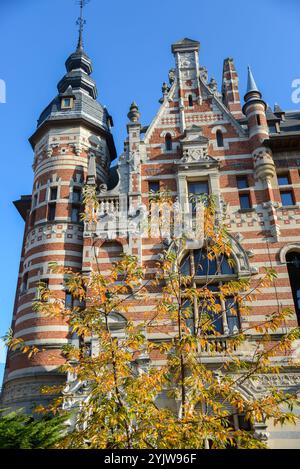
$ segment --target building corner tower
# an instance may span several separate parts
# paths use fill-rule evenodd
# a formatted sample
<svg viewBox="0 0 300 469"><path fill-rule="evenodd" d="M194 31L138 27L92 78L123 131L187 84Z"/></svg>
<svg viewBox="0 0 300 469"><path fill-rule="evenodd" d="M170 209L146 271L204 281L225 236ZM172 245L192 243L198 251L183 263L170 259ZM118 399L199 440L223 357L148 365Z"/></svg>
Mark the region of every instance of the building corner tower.
<svg viewBox="0 0 300 469"><path fill-rule="evenodd" d="M29 139L34 152L33 172L34 176L32 196L24 196L14 203L25 222L25 227L12 326L15 337L24 339L28 344L38 346L42 350L30 359L20 352L9 352L7 358L1 398L1 407L22 408L29 413L36 403L45 404L52 396L41 396L41 387L60 383L66 377L59 375L58 368L64 361L61 352L61 346L70 340L68 326L60 319L51 319L33 312L32 303L36 297L38 283L42 281L49 285L49 289L56 292L56 296L69 301L68 292L63 291L61 275L50 273L48 264L52 262L81 271L82 267L83 233L83 224L80 220L81 204L81 190L87 178L88 166L92 158L96 163L97 183L106 185L110 163L117 156L111 131L112 120L106 109L97 100L97 90L95 82L91 77L92 63L83 48L81 19L78 44L75 52L70 55L66 62L66 73L58 84L58 94L39 116L36 132Z"/></svg>

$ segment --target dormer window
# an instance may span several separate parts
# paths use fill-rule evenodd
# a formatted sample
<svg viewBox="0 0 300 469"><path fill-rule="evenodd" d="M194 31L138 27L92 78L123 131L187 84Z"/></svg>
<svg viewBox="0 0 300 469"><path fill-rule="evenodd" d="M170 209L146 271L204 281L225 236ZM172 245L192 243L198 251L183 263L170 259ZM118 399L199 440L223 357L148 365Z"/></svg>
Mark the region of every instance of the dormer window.
<svg viewBox="0 0 300 469"><path fill-rule="evenodd" d="M62 98L61 103L61 108L64 109L72 109L73 105L73 98L71 97L65 97L67 98Z"/></svg>

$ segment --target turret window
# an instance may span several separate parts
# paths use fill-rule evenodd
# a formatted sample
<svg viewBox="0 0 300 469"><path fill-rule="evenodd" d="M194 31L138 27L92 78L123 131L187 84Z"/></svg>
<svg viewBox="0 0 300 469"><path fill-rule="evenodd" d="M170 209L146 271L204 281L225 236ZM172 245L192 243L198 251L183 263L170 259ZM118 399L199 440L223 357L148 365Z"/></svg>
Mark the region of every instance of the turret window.
<svg viewBox="0 0 300 469"><path fill-rule="evenodd" d="M30 226L33 227L34 227L36 219L36 210L33 210L31 214L30 222Z"/></svg>
<svg viewBox="0 0 300 469"><path fill-rule="evenodd" d="M256 114L256 119L258 127L259 126L261 126L261 119L260 115Z"/></svg>
<svg viewBox="0 0 300 469"><path fill-rule="evenodd" d="M38 194L34 194L32 206L34 208L37 206L38 202Z"/></svg>
<svg viewBox="0 0 300 469"><path fill-rule="evenodd" d="M50 190L50 200L56 200L57 198L57 194L58 192L57 187L51 187Z"/></svg>
<svg viewBox="0 0 300 469"><path fill-rule="evenodd" d="M223 147L224 145L224 141L222 132L219 130L218 129L216 133L217 145L219 147Z"/></svg>
<svg viewBox="0 0 300 469"><path fill-rule="evenodd" d="M61 103L61 108L64 109L71 109L73 106L73 98L69 97L70 98L62 98Z"/></svg>
<svg viewBox="0 0 300 469"><path fill-rule="evenodd" d="M75 203L80 203L81 201L81 190L78 188L74 189L73 188L72 198L72 202Z"/></svg>
<svg viewBox="0 0 300 469"><path fill-rule="evenodd" d="M72 294L68 291L66 291L65 296L65 308L68 309L72 309L73 307L73 298Z"/></svg>
<svg viewBox="0 0 300 469"><path fill-rule="evenodd" d="M49 203L48 206L48 212L47 217L48 221L53 221L55 220L56 212L56 203Z"/></svg>
<svg viewBox="0 0 300 469"><path fill-rule="evenodd" d="M21 294L25 293L28 289L28 272L24 273L22 280L21 289Z"/></svg>
<svg viewBox="0 0 300 469"><path fill-rule="evenodd" d="M165 145L166 151L172 151L172 138L170 133L167 133L165 137Z"/></svg>
<svg viewBox="0 0 300 469"><path fill-rule="evenodd" d="M47 278L42 278L44 279L40 279L37 286L36 299L37 299L43 302L47 302L47 297L48 295L46 291L44 290L48 290L49 288L49 279ZM40 289L41 288L45 291L45 294L43 295Z"/></svg>
<svg viewBox="0 0 300 469"><path fill-rule="evenodd" d="M193 107L193 98L191 94L188 96L188 99L189 107Z"/></svg>
<svg viewBox="0 0 300 469"><path fill-rule="evenodd" d="M71 221L76 223L80 221L80 208L78 206L74 206L72 207L71 216Z"/></svg>

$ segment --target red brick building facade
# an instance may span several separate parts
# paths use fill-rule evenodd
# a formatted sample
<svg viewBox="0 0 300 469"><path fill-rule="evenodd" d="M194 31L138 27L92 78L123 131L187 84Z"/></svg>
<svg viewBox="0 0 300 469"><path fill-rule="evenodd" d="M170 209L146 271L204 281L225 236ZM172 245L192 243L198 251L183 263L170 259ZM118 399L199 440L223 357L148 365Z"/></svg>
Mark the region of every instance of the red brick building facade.
<svg viewBox="0 0 300 469"><path fill-rule="evenodd" d="M272 287L266 288L256 297L251 314L233 323L225 316L219 326L223 342L232 327L245 328L279 308L289 306L295 309L294 318L286 323L286 329L300 324L300 112L285 112L276 104L273 111L266 105L249 68L248 84L243 107L240 98L237 73L232 58L224 60L221 94L214 79L207 81L207 69L199 64L199 42L187 38L171 45L176 67L169 71L169 84L163 84L159 110L149 126L140 124L140 113L135 102L130 108L124 152L119 158L117 167L110 168L116 154L111 131L112 120L107 111L96 101L97 91L91 76L91 62L79 42L77 50L66 61L67 72L58 85L58 94L40 116L37 129L30 139L34 152L34 181L32 195L22 197L15 204L26 223L12 326L16 336L45 349L30 361L20 353L9 353L4 380L2 402L5 406L22 406L29 408L33 403L43 401L39 390L41 385L55 383L63 379L56 372L62 361L60 346L71 340L67 325L58 320L41 317L32 311L32 302L35 297L37 282L43 280L69 302L60 275L50 273L48 263L54 261L86 273L93 269L95 257L104 272L122 252L136 254L147 275L155 272L155 264L161 252L170 242L168 229L162 234L151 226L151 237L140 235L138 228L147 215L150 193L154 191L168 191L181 207L188 207L189 193L215 193L219 211L226 214L226 224L230 232L236 264L235 277L261 276L264 266L274 267L279 275ZM98 223L84 225L80 221L80 193L85 182L97 187L100 205ZM257 430L262 437L269 438L271 447L299 447L300 431L295 428L284 430L265 427ZM132 301L128 315L134 320L145 319L154 307L156 294L149 294L145 302ZM300 385L300 373L289 364L284 374L273 378L272 383L286 390ZM260 389L254 384L247 392L255 396L271 379L263 376ZM169 330L153 331L153 339L163 339ZM192 250L198 247L192 234L186 248ZM285 331L277 330L272 339L277 341ZM285 357L275 357L281 363ZM241 352L247 355L247 347Z"/></svg>

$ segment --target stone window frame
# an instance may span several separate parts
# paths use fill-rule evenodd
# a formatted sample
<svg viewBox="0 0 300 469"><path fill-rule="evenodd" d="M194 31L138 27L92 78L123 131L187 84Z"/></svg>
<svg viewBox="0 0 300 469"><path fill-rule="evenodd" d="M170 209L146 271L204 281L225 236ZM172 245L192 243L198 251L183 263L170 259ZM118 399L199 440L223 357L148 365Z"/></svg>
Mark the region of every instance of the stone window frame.
<svg viewBox="0 0 300 469"><path fill-rule="evenodd" d="M195 265L194 254L197 249L189 249L184 251L184 254L180 256L181 258L181 262L189 256L192 256L190 263L190 275L193 275L194 283L198 286L205 285L208 281L211 286L215 286L218 288L213 293L214 297L218 297L219 288L222 286L223 282L227 282L238 278L238 267L237 260L234 255L230 257L235 261L234 272L226 274L219 273L219 274L208 275L205 273L202 275L196 275L195 271ZM238 325L238 330L234 332L230 332L228 324L228 317L227 311L228 307L223 299L220 299L220 302L222 310L222 314L220 318L221 319L223 332L220 336L225 338L233 333L240 333L242 328L242 322L238 304L232 304L232 309L234 306L236 310L236 314ZM194 302L193 311L193 322L197 316L197 313L195 309L196 306ZM199 249L206 248L203 247Z"/></svg>
<svg viewBox="0 0 300 469"><path fill-rule="evenodd" d="M161 149L161 152L164 153L169 154L176 153L178 145L179 145L178 142L174 141L174 138L176 138L176 134L174 130L170 129L165 129L167 130L163 130L160 134L160 137L164 139L164 142L160 145ZM165 138L167 134L170 134L172 138L172 149L168 150L166 148Z"/></svg>
<svg viewBox="0 0 300 469"><path fill-rule="evenodd" d="M221 194L219 182L219 170L216 168L200 168L198 167L194 169L190 169L182 171L178 171L177 178L177 189L178 197L184 209L185 214L190 212L188 189L188 182L208 181L209 190L209 194L216 194L217 204L220 205L220 200ZM221 207L217 207L218 209Z"/></svg>
<svg viewBox="0 0 300 469"><path fill-rule="evenodd" d="M224 126L220 125L216 125L218 126L214 126L211 130L212 134L214 134L214 139L213 139L209 142L212 143L213 150L219 151L222 150L228 150L229 148L229 142L228 142L225 134L229 133L228 132L227 130ZM217 144L217 138L216 134L218 130L222 132L223 140L223 147L219 147Z"/></svg>
<svg viewBox="0 0 300 469"><path fill-rule="evenodd" d="M61 100L61 109L73 109L74 105L74 98L69 96L70 97L62 97ZM69 105L66 105L65 102L66 100L70 100L70 101Z"/></svg>

